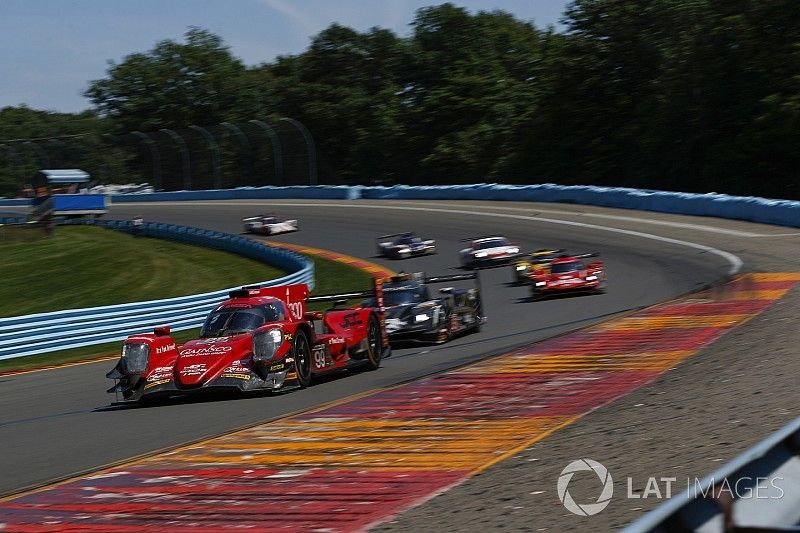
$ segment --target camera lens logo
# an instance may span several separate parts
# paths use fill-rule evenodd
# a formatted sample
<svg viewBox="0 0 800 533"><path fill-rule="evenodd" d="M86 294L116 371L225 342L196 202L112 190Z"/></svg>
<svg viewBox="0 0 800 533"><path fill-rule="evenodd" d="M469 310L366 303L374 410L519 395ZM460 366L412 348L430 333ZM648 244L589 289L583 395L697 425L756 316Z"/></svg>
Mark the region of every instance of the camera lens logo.
<svg viewBox="0 0 800 533"><path fill-rule="evenodd" d="M591 516L600 512L609 504L613 494L613 481L611 476L606 467L600 463L591 459L585 458L573 461L566 466L562 471L558 479L557 486L557 490L558 496L565 508L574 514L582 516ZM568 486L574 474L582 471L592 471L596 474L603 485L602 490L595 503L577 504L568 491Z"/></svg>

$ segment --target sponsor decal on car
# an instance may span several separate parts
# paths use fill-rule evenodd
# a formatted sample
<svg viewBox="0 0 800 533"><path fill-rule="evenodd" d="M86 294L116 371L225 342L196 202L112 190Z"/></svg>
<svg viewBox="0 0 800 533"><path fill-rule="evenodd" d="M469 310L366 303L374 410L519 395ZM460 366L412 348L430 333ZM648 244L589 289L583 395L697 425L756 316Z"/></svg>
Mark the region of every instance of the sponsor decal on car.
<svg viewBox="0 0 800 533"><path fill-rule="evenodd" d="M271 373L280 372L286 369L286 365L285 362L281 362L270 366L268 370Z"/></svg>
<svg viewBox="0 0 800 533"><path fill-rule="evenodd" d="M162 380L154 381L146 383L143 390L147 390L154 387L168 383L173 380L169 379L164 379Z"/></svg>
<svg viewBox="0 0 800 533"><path fill-rule="evenodd" d="M339 324L341 328L350 328L358 325L362 325L364 323L362 319L359 318L359 314L355 312L343 315L343 322Z"/></svg>
<svg viewBox="0 0 800 533"><path fill-rule="evenodd" d="M172 377L173 367L171 366L161 366L154 369L147 378L148 382L157 382L171 381Z"/></svg>
<svg viewBox="0 0 800 533"><path fill-rule="evenodd" d="M186 376L192 376L201 375L206 372L207 368L206 364L202 363L198 363L200 364L195 364L189 365L181 370L181 375Z"/></svg>
<svg viewBox="0 0 800 533"><path fill-rule="evenodd" d="M156 354L161 354L175 349L177 344L173 343L168 345L156 348Z"/></svg>
<svg viewBox="0 0 800 533"><path fill-rule="evenodd" d="M233 348L230 346L222 346L212 345L207 347L195 348L190 348L184 349L180 351L180 355L184 357L189 357L203 355L215 355L224 354L230 352Z"/></svg>
<svg viewBox="0 0 800 533"><path fill-rule="evenodd" d="M222 373L220 377L223 378L227 378L245 380L249 380L251 376L250 375L249 373L229 373L225 372L227 373Z"/></svg>
<svg viewBox="0 0 800 533"><path fill-rule="evenodd" d="M385 320L385 328L387 333L392 333L401 329L407 324L407 322L397 318L389 318Z"/></svg>
<svg viewBox="0 0 800 533"><path fill-rule="evenodd" d="M241 360L239 360L231 363L228 367L223 370L223 372L228 373L238 373L236 374L248 373L249 375L250 370L247 366L243 364Z"/></svg>

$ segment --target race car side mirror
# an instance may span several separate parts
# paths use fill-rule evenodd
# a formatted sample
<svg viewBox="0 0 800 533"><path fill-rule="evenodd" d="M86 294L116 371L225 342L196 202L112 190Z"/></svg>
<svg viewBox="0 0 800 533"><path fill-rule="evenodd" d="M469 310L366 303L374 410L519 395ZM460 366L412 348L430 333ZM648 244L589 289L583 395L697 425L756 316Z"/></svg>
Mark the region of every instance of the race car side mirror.
<svg viewBox="0 0 800 533"><path fill-rule="evenodd" d="M442 294L451 294L453 291L453 287L442 287L444 288L440 288L439 291Z"/></svg>

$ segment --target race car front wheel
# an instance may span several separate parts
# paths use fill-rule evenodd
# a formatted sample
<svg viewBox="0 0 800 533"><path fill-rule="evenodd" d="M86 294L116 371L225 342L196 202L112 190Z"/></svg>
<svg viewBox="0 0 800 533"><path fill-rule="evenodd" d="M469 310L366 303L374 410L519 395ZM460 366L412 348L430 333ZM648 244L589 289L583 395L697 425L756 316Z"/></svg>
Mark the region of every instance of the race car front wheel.
<svg viewBox="0 0 800 533"><path fill-rule="evenodd" d="M375 315L371 315L368 322L367 341L367 351L365 360L367 369L372 370L379 368L381 362L383 346L379 322Z"/></svg>
<svg viewBox="0 0 800 533"><path fill-rule="evenodd" d="M294 342L293 350L298 384L300 388L306 388L310 385L311 379L311 352L308 339L304 331L298 329Z"/></svg>

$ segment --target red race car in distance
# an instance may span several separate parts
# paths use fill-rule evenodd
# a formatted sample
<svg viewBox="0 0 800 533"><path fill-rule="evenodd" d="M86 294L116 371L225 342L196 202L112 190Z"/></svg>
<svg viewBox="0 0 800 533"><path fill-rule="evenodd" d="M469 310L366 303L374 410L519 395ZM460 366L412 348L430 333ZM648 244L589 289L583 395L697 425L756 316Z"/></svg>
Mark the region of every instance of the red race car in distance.
<svg viewBox="0 0 800 533"><path fill-rule="evenodd" d="M536 265L528 275L531 299L540 299L549 295L583 291L583 292L600 293L605 292L606 280L603 262L599 260L585 261L585 259L597 257L596 253L575 255L561 255L541 264Z"/></svg>
<svg viewBox="0 0 800 533"><path fill-rule="evenodd" d="M211 311L202 327L199 338L178 346L171 336L169 327L156 328L154 333L129 336L123 345L121 357L107 377L116 381L109 390L129 402L145 398L183 395L203 391L223 389L246 392L260 390L274 391L287 387L305 388L310 385L313 376L351 367L377 369L383 357L391 354L382 314L383 302L382 283L376 279L373 291L310 297L306 283L266 288L245 288L231 292L229 298ZM347 299L374 297L379 304L377 308L343 307ZM307 302L337 301L333 308L324 312L307 312Z"/></svg>

